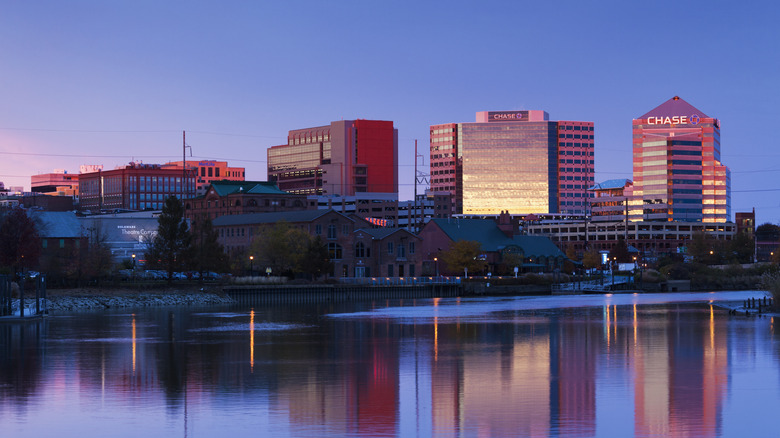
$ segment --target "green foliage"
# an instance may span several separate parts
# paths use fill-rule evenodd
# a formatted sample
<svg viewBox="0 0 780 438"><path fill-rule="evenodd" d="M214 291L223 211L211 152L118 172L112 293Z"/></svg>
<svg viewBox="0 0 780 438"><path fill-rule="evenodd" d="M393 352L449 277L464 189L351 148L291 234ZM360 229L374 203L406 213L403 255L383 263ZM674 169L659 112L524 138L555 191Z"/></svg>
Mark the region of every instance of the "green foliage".
<svg viewBox="0 0 780 438"><path fill-rule="evenodd" d="M480 260L479 257L481 254L481 244L476 241L464 241L458 241L453 243L448 250L441 253L440 258L446 268L446 272L459 274L467 269L470 275L474 275L482 271L486 268L487 264L485 260Z"/></svg>
<svg viewBox="0 0 780 438"><path fill-rule="evenodd" d="M181 202L176 196L170 196L166 201L158 220L158 226L157 235L153 238L145 255L149 268L161 268L167 271L169 283L173 278L173 273L181 268L184 264L186 252L189 246L190 237L187 222L184 218L184 210Z"/></svg>
<svg viewBox="0 0 780 438"><path fill-rule="evenodd" d="M285 221L279 221L272 226L262 227L260 234L253 240L248 254L253 256L256 264L263 268L270 267L275 275L293 275L299 272L304 272L304 264L308 260L307 255L310 248L312 237L306 232L290 225Z"/></svg>
<svg viewBox="0 0 780 438"><path fill-rule="evenodd" d="M592 249L584 253L582 263L583 261L583 267L587 269L591 269L598 268L601 264L601 260L600 253L594 249Z"/></svg>

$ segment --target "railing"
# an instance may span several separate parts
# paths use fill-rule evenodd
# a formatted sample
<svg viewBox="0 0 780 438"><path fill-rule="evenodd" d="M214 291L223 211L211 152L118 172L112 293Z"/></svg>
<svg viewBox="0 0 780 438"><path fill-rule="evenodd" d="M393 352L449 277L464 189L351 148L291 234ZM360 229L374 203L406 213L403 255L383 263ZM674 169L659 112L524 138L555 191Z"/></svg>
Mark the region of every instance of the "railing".
<svg viewBox="0 0 780 438"><path fill-rule="evenodd" d="M345 284L372 285L416 285L439 284L461 284L461 277L431 276L433 277L341 277L338 279L340 283Z"/></svg>

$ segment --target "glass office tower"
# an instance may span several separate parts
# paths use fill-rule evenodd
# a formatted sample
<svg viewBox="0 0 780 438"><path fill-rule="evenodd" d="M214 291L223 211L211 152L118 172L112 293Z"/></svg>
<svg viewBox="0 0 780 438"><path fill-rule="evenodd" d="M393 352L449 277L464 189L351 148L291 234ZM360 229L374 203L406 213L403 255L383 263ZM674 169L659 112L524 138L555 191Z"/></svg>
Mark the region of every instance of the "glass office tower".
<svg viewBox="0 0 780 438"><path fill-rule="evenodd" d="M592 122L550 121L545 111L479 111L476 123L451 123L431 126L431 189L435 192L449 192L453 198L454 213L473 215L495 215L507 210L510 214L551 213L586 214L588 207L588 189L594 182L594 126Z"/></svg>
<svg viewBox="0 0 780 438"><path fill-rule="evenodd" d="M633 197L629 206L629 220L638 221L727 222L731 214L730 203L730 171L720 161L720 120L708 116L679 97L676 96L633 121L633 174L634 178Z"/></svg>

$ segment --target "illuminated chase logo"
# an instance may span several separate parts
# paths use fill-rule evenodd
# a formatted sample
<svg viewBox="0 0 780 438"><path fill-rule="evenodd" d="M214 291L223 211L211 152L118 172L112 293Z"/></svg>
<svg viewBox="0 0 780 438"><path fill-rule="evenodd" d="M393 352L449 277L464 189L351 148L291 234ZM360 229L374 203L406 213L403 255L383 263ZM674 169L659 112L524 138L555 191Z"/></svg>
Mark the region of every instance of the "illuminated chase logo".
<svg viewBox="0 0 780 438"><path fill-rule="evenodd" d="M505 112L488 112L488 122L514 121L528 121L528 111L512 112Z"/></svg>
<svg viewBox="0 0 780 438"><path fill-rule="evenodd" d="M655 125L674 124L674 125L685 124L696 125L700 123L700 115L694 114L689 117L687 116L652 116L647 118L647 124L651 125Z"/></svg>

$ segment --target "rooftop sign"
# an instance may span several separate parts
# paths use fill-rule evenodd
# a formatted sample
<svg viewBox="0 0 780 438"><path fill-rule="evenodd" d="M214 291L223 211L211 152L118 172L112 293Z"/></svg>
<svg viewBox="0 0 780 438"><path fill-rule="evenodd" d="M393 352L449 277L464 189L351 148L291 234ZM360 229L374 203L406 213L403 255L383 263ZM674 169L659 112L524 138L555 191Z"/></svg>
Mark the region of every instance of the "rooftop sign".
<svg viewBox="0 0 780 438"><path fill-rule="evenodd" d="M519 121L529 121L529 111L489 111L487 122L496 122Z"/></svg>

